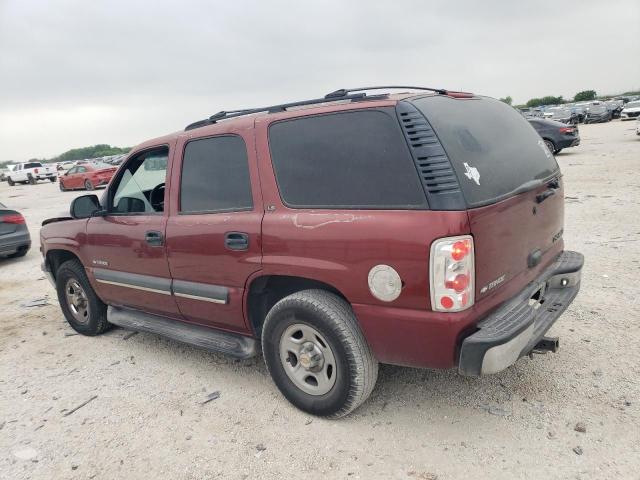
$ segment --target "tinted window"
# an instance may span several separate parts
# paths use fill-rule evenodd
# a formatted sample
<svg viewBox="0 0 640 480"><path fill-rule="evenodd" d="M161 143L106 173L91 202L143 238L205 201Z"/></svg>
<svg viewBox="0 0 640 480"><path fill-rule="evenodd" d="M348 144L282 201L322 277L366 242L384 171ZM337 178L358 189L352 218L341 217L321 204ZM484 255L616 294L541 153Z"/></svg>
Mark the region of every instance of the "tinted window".
<svg viewBox="0 0 640 480"><path fill-rule="evenodd" d="M234 211L251 209L253 205L246 147L243 138L236 136L223 136L190 141L185 147L182 170L180 198L180 212L201 212Z"/></svg>
<svg viewBox="0 0 640 480"><path fill-rule="evenodd" d="M439 138L453 165L469 206L477 206L490 203L506 197L529 182L550 178L559 168L553 156L546 148L543 141L529 123L511 107L497 100L485 98L463 100L442 96L430 96L416 99L412 101L426 116Z"/></svg>
<svg viewBox="0 0 640 480"><path fill-rule="evenodd" d="M39 162L32 162L30 163L26 163L23 165L23 169L27 169L34 168L42 167L42 164Z"/></svg>
<svg viewBox="0 0 640 480"><path fill-rule="evenodd" d="M390 114L379 109L308 117L274 123L269 129L269 141L272 159L283 202L294 207L375 208L392 208L405 209L426 207L426 198L419 182L419 178L394 111Z"/></svg>
<svg viewBox="0 0 640 480"><path fill-rule="evenodd" d="M164 203L166 168L169 148L163 147L158 149L149 151L139 155L127 162L124 169L114 185L115 192L112 202L112 212L121 214L132 213L149 213L162 212L164 208ZM165 170L155 168L151 169L146 168L146 164L165 164Z"/></svg>

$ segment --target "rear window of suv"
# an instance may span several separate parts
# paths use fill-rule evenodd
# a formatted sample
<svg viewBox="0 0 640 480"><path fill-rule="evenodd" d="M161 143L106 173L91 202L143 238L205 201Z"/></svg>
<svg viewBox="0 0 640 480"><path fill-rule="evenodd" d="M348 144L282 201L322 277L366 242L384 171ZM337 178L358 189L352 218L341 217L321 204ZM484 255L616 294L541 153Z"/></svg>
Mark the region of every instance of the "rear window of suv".
<svg viewBox="0 0 640 480"><path fill-rule="evenodd" d="M390 114L380 108L304 117L275 123L269 128L269 143L273 165L282 199L288 206L300 208L386 209L421 209L427 207L425 195L394 111Z"/></svg>
<svg viewBox="0 0 640 480"><path fill-rule="evenodd" d="M553 156L546 148L541 138L524 117L511 107L497 100L484 97L471 99L454 99L444 96L429 96L411 100L413 104L423 113L432 126L444 148L455 170L468 206L475 207L496 202L551 176L559 169Z"/></svg>

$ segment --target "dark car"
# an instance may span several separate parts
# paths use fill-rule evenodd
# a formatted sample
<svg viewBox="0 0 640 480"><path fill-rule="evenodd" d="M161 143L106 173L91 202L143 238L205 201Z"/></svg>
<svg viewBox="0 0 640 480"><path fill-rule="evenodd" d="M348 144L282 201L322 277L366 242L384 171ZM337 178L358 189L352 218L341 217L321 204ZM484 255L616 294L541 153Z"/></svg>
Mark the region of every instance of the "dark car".
<svg viewBox="0 0 640 480"><path fill-rule="evenodd" d="M575 298L580 287L582 254L564 250L564 182L558 163L531 126L515 109L493 98L439 89L401 87L413 93L390 94L391 86L333 92L320 98L261 108L220 112L190 125L183 131L147 141L131 150L101 198L90 194L73 199L69 218L46 219L40 232L44 270L56 287L61 309L72 328L85 335L100 335L112 325L149 332L242 358L262 354L274 382L288 400L305 412L333 418L348 414L367 398L376 384L379 363L442 369L456 368L463 376L498 373L529 353L555 351L559 340L543 336Z"/></svg>
<svg viewBox="0 0 640 480"><path fill-rule="evenodd" d="M571 108L567 107L550 107L545 113L549 114L545 118L566 124L575 124L579 123L579 113L573 112Z"/></svg>
<svg viewBox="0 0 640 480"><path fill-rule="evenodd" d="M12 258L24 256L30 248L31 244L31 238L24 218L18 211L8 208L0 202L0 257L8 257Z"/></svg>
<svg viewBox="0 0 640 480"><path fill-rule="evenodd" d="M529 122L543 139L545 144L550 151L555 154L559 153L562 149L579 145L580 141L579 131L577 126L569 126L563 123L557 121L544 119L532 118L528 118Z"/></svg>
<svg viewBox="0 0 640 480"><path fill-rule="evenodd" d="M75 166L59 177L59 186L61 191L80 189L93 190L98 187L106 186L116 171L118 167L100 162L91 163L87 162Z"/></svg>
<svg viewBox="0 0 640 480"><path fill-rule="evenodd" d="M608 122L612 120L612 112L607 106L604 102L594 101L589 104L586 108L586 111L584 121L585 124L594 123L601 123Z"/></svg>

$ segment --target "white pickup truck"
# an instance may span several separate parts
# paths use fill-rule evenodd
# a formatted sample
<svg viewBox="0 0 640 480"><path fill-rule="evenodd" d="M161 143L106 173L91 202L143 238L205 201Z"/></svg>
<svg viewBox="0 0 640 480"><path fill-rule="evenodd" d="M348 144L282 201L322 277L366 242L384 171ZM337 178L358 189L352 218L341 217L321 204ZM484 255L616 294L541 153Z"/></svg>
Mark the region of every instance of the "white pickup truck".
<svg viewBox="0 0 640 480"><path fill-rule="evenodd" d="M57 172L55 167L51 166L43 166L43 164L39 162L28 162L15 165L11 171L6 174L8 184L12 186L19 182L25 184L27 183L34 184L39 180L43 180L47 179L52 182L57 181Z"/></svg>

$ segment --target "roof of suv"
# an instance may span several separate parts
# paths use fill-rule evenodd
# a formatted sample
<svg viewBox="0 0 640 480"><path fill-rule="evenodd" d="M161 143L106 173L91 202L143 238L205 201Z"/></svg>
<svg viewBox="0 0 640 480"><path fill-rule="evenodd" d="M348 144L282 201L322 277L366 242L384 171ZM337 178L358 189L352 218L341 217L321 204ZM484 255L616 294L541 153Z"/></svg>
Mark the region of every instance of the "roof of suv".
<svg viewBox="0 0 640 480"><path fill-rule="evenodd" d="M427 95L444 95L456 98L471 98L475 96L471 93L421 87L410 87L373 87L353 89L342 89L331 93L322 98L295 102L272 106L219 112L206 119L188 125L185 129L145 141L131 151L136 151L172 141L179 136L198 137L219 133L231 126L235 128L251 127L257 117L268 117L270 122L284 119L303 115L310 115L365 108L395 106L398 102L407 98L420 97ZM362 91L382 89L388 90L397 88L415 90L396 93L387 93L368 95ZM225 129L218 126L225 125Z"/></svg>

